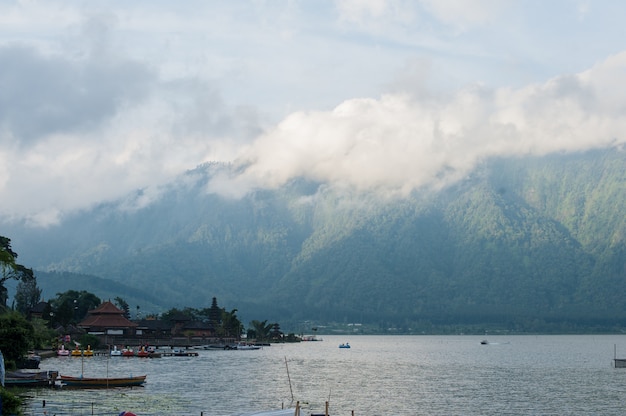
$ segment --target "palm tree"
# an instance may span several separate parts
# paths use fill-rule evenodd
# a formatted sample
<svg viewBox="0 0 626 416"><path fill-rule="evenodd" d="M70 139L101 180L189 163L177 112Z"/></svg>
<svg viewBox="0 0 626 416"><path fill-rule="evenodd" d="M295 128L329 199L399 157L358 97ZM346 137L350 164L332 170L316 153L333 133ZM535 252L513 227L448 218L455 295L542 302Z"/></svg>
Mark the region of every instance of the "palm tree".
<svg viewBox="0 0 626 416"><path fill-rule="evenodd" d="M270 339L270 335L271 331L274 326L273 322L268 325L267 320L262 321L254 320L250 322L250 323L257 341L266 341Z"/></svg>
<svg viewBox="0 0 626 416"><path fill-rule="evenodd" d="M236 315L238 309L234 309L230 312L222 311L221 326L225 337L235 337L238 341L240 338L243 330L243 326L241 322Z"/></svg>

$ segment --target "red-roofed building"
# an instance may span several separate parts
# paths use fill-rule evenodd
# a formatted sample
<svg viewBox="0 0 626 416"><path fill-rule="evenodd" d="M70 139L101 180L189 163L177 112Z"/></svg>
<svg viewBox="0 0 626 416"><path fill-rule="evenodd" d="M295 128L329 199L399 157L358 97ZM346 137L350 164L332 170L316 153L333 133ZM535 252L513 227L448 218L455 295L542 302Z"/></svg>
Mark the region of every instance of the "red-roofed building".
<svg viewBox="0 0 626 416"><path fill-rule="evenodd" d="M135 330L138 325L124 317L124 311L119 309L111 301L104 302L95 309L89 311L87 317L77 325L91 334L98 335L110 335L135 336Z"/></svg>

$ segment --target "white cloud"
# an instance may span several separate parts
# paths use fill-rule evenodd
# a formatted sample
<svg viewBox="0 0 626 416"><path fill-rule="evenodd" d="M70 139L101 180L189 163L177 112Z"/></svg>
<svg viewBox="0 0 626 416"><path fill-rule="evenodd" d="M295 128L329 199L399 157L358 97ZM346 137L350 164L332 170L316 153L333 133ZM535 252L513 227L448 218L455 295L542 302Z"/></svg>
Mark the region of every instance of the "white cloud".
<svg viewBox="0 0 626 416"><path fill-rule="evenodd" d="M290 0L237 2L159 2L140 0L130 2L43 0L0 1L0 201L0 220L26 218L38 225L62 220L66 213L134 195L127 203L128 210L143 206L159 196L159 189L181 173L206 161L237 161L237 176L217 178L211 186L234 197L257 186L275 187L301 176L354 190L405 194L416 188L443 186L470 171L480 160L492 156L583 149L621 142L624 101L617 86L623 84L625 40L621 18L626 7L617 1L585 3L560 0L541 3L477 0L473 1L339 0L332 2L295 2Z"/></svg>
<svg viewBox="0 0 626 416"><path fill-rule="evenodd" d="M414 17L414 6L411 1L403 0L337 0L336 2L339 15L339 20L345 22L353 24L357 24L364 27L377 27L381 23L385 25L410 22Z"/></svg>
<svg viewBox="0 0 626 416"><path fill-rule="evenodd" d="M501 11L509 6L510 0L467 0L463 1L451 0L420 0L424 7L441 21L460 28L465 28L468 26L479 25L490 22L498 18Z"/></svg>
<svg viewBox="0 0 626 416"><path fill-rule="evenodd" d="M581 74L554 78L544 83L517 89L491 89L484 87L471 87L461 90L453 97L436 105L433 101L398 94L384 96L380 99L355 99L346 101L330 112L304 112L292 114L274 129L258 139L239 160L243 172L232 181L235 186L279 187L299 176L336 186L365 191L381 191L386 194L404 194L423 187L440 188L467 175L478 163L490 157L531 155L543 155L553 152L570 152L616 145L626 142L626 121L622 116L626 107L626 99L615 86L626 84L626 52L608 59Z"/></svg>

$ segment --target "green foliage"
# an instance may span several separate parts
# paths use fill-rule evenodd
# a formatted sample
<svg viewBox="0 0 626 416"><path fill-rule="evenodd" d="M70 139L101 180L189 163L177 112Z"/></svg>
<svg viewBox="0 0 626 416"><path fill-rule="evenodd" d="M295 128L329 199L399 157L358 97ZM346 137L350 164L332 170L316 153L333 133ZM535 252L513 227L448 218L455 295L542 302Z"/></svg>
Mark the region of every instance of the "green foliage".
<svg viewBox="0 0 626 416"><path fill-rule="evenodd" d="M17 312L8 312L0 315L0 350L3 354L6 361L15 363L33 347L32 342L34 335L34 330L32 324L25 319L22 315Z"/></svg>
<svg viewBox="0 0 626 416"><path fill-rule="evenodd" d="M177 308L171 308L161 314L161 318L165 321L174 321L174 320L179 318L179 317L183 316L190 320L193 320L193 315L190 314L189 311L186 313L181 310Z"/></svg>
<svg viewBox="0 0 626 416"><path fill-rule="evenodd" d="M92 350L100 347L100 340L94 335L88 334L84 334L82 335L81 335L78 341L81 345L81 348L85 349L89 346L90 346Z"/></svg>
<svg viewBox="0 0 626 416"><path fill-rule="evenodd" d="M6 280L13 279L23 282L32 282L36 279L32 270L16 262L18 255L11 249L11 239L0 235L0 308L6 307L8 295L8 292L5 286Z"/></svg>
<svg viewBox="0 0 626 416"><path fill-rule="evenodd" d="M57 337L57 333L53 330L48 327L46 320L39 318L34 318L29 321L33 327L33 337L32 341L34 349L43 349L52 345Z"/></svg>
<svg viewBox="0 0 626 416"><path fill-rule="evenodd" d="M0 387L0 397L2 405L2 414L11 415L22 415L23 413L21 407L22 403L22 399L18 396L9 391L4 388Z"/></svg>
<svg viewBox="0 0 626 416"><path fill-rule="evenodd" d="M228 338L235 338L239 339L243 331L243 325L237 316L237 309L234 309L229 312L225 310L222 311L221 320L221 325L217 328L218 335Z"/></svg>
<svg viewBox="0 0 626 416"><path fill-rule="evenodd" d="M25 281L20 281L17 286L15 297L16 305L16 309L23 314L28 314L31 309L40 302L42 290L37 285L36 279L30 279Z"/></svg>
<svg viewBox="0 0 626 416"><path fill-rule="evenodd" d="M53 325L56 323L65 327L71 323L78 323L87 315L88 311L94 309L101 304L101 300L95 295L86 291L69 290L62 293L57 293L57 297L48 301L51 305L53 314Z"/></svg>
<svg viewBox="0 0 626 416"><path fill-rule="evenodd" d="M168 321L173 321L183 319L191 321L199 321L211 323L214 326L216 333L219 337L232 338L239 338L243 332L243 326L237 315L238 310L234 309L229 312L226 309L218 307L216 298L214 297L210 308L199 309L195 308L187 307L181 310L176 308L172 308L162 314L161 319Z"/></svg>
<svg viewBox="0 0 626 416"><path fill-rule="evenodd" d="M118 296L114 298L114 301L115 305L124 312L124 316L128 319L130 319L131 318L130 313L130 308L127 302L122 298Z"/></svg>
<svg viewBox="0 0 626 416"><path fill-rule="evenodd" d="M255 320L250 321L250 328L247 334L248 338L255 339L258 341L268 341L271 337L271 332L275 324L271 323L267 324L267 320L261 321Z"/></svg>

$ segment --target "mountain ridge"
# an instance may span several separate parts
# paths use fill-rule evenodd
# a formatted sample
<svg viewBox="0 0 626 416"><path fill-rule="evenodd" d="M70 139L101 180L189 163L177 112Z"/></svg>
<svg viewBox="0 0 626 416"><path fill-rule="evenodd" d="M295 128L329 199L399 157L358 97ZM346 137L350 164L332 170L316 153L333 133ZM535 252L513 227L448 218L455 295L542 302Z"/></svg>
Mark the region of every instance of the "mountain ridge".
<svg viewBox="0 0 626 416"><path fill-rule="evenodd" d="M433 323L487 323L518 328L531 322L560 321L567 325L582 322L614 326L626 318L626 302L615 289L626 279L625 254L626 221L621 213L626 209L626 178L623 168L626 157L619 148L575 154L488 161L463 181L438 192L425 191L381 204L372 194L343 194L314 182L294 181L283 189L258 191L236 201L205 192L207 180L227 166L212 164L197 167L178 182L162 190L161 199L134 210L120 210L121 204L107 204L69 218L62 224L44 231L15 227L6 227L22 262L41 271L68 271L105 277L146 293L146 300L133 293L133 300L157 309L178 306L206 307L213 295L251 317L296 322L306 320L373 323L392 322L406 327L427 326Z"/></svg>

